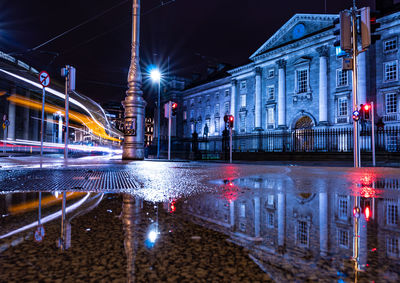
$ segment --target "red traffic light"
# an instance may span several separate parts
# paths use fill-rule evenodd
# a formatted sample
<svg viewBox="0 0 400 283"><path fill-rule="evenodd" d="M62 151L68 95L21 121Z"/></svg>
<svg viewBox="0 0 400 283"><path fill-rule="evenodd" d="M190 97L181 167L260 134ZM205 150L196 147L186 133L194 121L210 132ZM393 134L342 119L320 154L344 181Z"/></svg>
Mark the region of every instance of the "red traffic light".
<svg viewBox="0 0 400 283"><path fill-rule="evenodd" d="M364 104L364 109L365 111L369 111L371 109L371 105L367 104L365 106Z"/></svg>
<svg viewBox="0 0 400 283"><path fill-rule="evenodd" d="M178 105L177 103L173 103L172 105L172 109L176 109Z"/></svg>
<svg viewBox="0 0 400 283"><path fill-rule="evenodd" d="M230 116L229 119L229 121L233 122L234 121L234 117L232 116Z"/></svg>
<svg viewBox="0 0 400 283"><path fill-rule="evenodd" d="M369 221L369 220L371 216L371 212L369 206L366 206L364 212L366 220Z"/></svg>

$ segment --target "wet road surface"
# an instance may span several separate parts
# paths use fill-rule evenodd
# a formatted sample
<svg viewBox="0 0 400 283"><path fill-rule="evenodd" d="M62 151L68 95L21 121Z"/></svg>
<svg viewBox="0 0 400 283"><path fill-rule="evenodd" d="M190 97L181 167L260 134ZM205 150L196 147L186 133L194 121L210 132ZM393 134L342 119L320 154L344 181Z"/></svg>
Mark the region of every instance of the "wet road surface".
<svg viewBox="0 0 400 283"><path fill-rule="evenodd" d="M271 280L276 282L295 281L394 282L399 282L400 197L399 193L400 177L398 169L382 168L377 169L367 168L359 169L238 165L191 163L142 162L89 168L73 167L55 170L42 169L0 170L0 282L42 281L47 282L169 282L263 282ZM41 191L41 221L45 230L45 236L34 239L37 228L39 191ZM61 226L62 188L70 192L66 196L66 217ZM121 172L118 178L127 178L132 182L112 181L107 184L108 172Z"/></svg>

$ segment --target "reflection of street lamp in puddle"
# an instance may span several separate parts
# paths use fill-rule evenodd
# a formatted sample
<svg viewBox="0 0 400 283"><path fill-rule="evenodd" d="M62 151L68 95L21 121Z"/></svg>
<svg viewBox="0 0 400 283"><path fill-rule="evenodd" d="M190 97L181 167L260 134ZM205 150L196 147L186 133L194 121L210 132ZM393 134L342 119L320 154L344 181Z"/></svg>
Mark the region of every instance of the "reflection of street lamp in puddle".
<svg viewBox="0 0 400 283"><path fill-rule="evenodd" d="M158 224L158 205L155 205L154 207L156 211L156 222L152 223L149 227L147 237L145 241L145 244L147 248L153 248L157 239L158 238L160 234Z"/></svg>

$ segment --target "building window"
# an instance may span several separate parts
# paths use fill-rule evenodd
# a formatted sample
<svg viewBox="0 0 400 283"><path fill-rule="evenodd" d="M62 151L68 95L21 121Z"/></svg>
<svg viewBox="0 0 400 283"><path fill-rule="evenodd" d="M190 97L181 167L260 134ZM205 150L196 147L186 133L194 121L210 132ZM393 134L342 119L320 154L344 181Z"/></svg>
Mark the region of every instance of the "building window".
<svg viewBox="0 0 400 283"><path fill-rule="evenodd" d="M274 77L274 69L269 69L268 72L268 79L270 79Z"/></svg>
<svg viewBox="0 0 400 283"><path fill-rule="evenodd" d="M275 113L274 108L270 107L268 108L267 109L267 129L273 128L273 127L275 123Z"/></svg>
<svg viewBox="0 0 400 283"><path fill-rule="evenodd" d="M197 127L196 131L200 136L202 132L202 125L201 121L198 121L197 123Z"/></svg>
<svg viewBox="0 0 400 283"><path fill-rule="evenodd" d="M245 91L247 88L247 81L241 81L240 84L240 89L241 91Z"/></svg>
<svg viewBox="0 0 400 283"><path fill-rule="evenodd" d="M243 218L247 215L245 213L246 207L245 203L241 203L240 206L239 217Z"/></svg>
<svg viewBox="0 0 400 283"><path fill-rule="evenodd" d="M308 69L302 69L296 71L297 87L297 93L303 93L307 92L308 88Z"/></svg>
<svg viewBox="0 0 400 283"><path fill-rule="evenodd" d="M390 61L392 62L388 62L384 63L384 80L385 82L396 81L397 79L397 61Z"/></svg>
<svg viewBox="0 0 400 283"><path fill-rule="evenodd" d="M225 97L228 97L229 95L229 90L225 90Z"/></svg>
<svg viewBox="0 0 400 283"><path fill-rule="evenodd" d="M195 123L191 123L191 134L193 134L195 129L194 124Z"/></svg>
<svg viewBox="0 0 400 283"><path fill-rule="evenodd" d="M349 232L346 230L339 229L338 232L338 242L340 247L344 248L348 248L349 246Z"/></svg>
<svg viewBox="0 0 400 283"><path fill-rule="evenodd" d="M219 118L215 118L215 133L218 134L219 134L220 130L220 120Z"/></svg>
<svg viewBox="0 0 400 283"><path fill-rule="evenodd" d="M338 218L343 220L347 220L348 216L348 197L343 195L339 195L338 198Z"/></svg>
<svg viewBox="0 0 400 283"><path fill-rule="evenodd" d="M300 219L297 223L297 231L296 236L297 244L301 246L305 246L308 247L309 231L308 223L305 221L300 221Z"/></svg>
<svg viewBox="0 0 400 283"><path fill-rule="evenodd" d="M215 95L215 99L218 100L219 100L219 93L218 91Z"/></svg>
<svg viewBox="0 0 400 283"><path fill-rule="evenodd" d="M388 201L386 205L386 221L388 225L397 225L398 223L398 204L393 201Z"/></svg>
<svg viewBox="0 0 400 283"><path fill-rule="evenodd" d="M218 102L217 104L215 104L214 114L215 116L219 116L219 108L220 106Z"/></svg>
<svg viewBox="0 0 400 283"><path fill-rule="evenodd" d="M275 98L275 90L274 86L268 86L267 89L267 94L268 100L274 100Z"/></svg>
<svg viewBox="0 0 400 283"><path fill-rule="evenodd" d="M187 120L187 111L183 111L183 120Z"/></svg>
<svg viewBox="0 0 400 283"><path fill-rule="evenodd" d="M210 115L211 108L210 105L207 105L206 108L206 115Z"/></svg>
<svg viewBox="0 0 400 283"><path fill-rule="evenodd" d="M194 99L191 99L190 101L190 105L193 106L194 104Z"/></svg>
<svg viewBox="0 0 400 283"><path fill-rule="evenodd" d="M240 132L245 132L246 122L246 117L243 115L241 115L240 118Z"/></svg>
<svg viewBox="0 0 400 283"><path fill-rule="evenodd" d="M386 240L386 247L387 255L393 257L399 257L399 239L396 237L388 237Z"/></svg>
<svg viewBox="0 0 400 283"><path fill-rule="evenodd" d="M210 100L210 95L207 95L206 98L206 102L209 102Z"/></svg>
<svg viewBox="0 0 400 283"><path fill-rule="evenodd" d="M240 94L240 105L242 108L246 107L246 94L242 94L241 96Z"/></svg>
<svg viewBox="0 0 400 283"><path fill-rule="evenodd" d="M198 100L198 103L201 103L202 101L202 99L200 95L197 100Z"/></svg>
<svg viewBox="0 0 400 283"><path fill-rule="evenodd" d="M384 46L384 50L385 52L392 51L397 49L397 39L395 38L391 39L390 39L383 42Z"/></svg>
<svg viewBox="0 0 400 283"><path fill-rule="evenodd" d="M397 97L396 93L387 93L386 96L386 112L387 114L396 113L397 111Z"/></svg>
<svg viewBox="0 0 400 283"><path fill-rule="evenodd" d="M267 202L268 206L269 206L273 207L274 205L274 195L268 195L267 198Z"/></svg>
<svg viewBox="0 0 400 283"><path fill-rule="evenodd" d="M230 113L230 102L225 102L224 105L224 111L225 115Z"/></svg>
<svg viewBox="0 0 400 283"><path fill-rule="evenodd" d="M267 226L270 228L274 228L274 213L270 212L268 212L267 215Z"/></svg>
<svg viewBox="0 0 400 283"><path fill-rule="evenodd" d="M205 125L207 125L208 131L207 135L209 132L210 134L210 128L211 120L210 119L206 119L205 121ZM203 135L205 133L204 131Z"/></svg>
<svg viewBox="0 0 400 283"><path fill-rule="evenodd" d="M347 86L348 84L348 72L347 70L343 70L339 69L338 71L337 69L337 87Z"/></svg>
<svg viewBox="0 0 400 283"><path fill-rule="evenodd" d="M348 114L348 102L347 98L339 98L338 101L338 116L340 117L347 116Z"/></svg>
<svg viewBox="0 0 400 283"><path fill-rule="evenodd" d="M194 117L194 110L190 110L190 119L193 119Z"/></svg>

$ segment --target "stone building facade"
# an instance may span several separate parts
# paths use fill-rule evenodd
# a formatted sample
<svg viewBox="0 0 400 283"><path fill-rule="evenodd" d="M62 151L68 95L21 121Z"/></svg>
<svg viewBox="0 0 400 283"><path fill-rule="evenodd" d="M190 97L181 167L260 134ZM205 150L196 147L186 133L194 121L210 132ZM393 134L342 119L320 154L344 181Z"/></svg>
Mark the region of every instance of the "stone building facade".
<svg viewBox="0 0 400 283"><path fill-rule="evenodd" d="M235 116L234 127L235 135L245 135L259 133L291 132L300 129L352 129L353 96L352 91L352 71L342 70L342 59L339 55L340 49L334 47L335 36L333 35L335 15L319 14L296 14L286 23L257 50L249 58L251 63L231 69L228 76L192 87L188 87L180 92L181 108L179 113L181 121L177 127L182 127L179 137L190 138L195 130L201 138L206 124L209 136L221 136L224 125L223 116L230 113ZM398 69L399 57L400 11L376 19L381 25L378 31L382 38L358 56L358 104L364 104L372 101L376 104L375 121L382 119L386 127L400 126L399 97L400 86ZM392 137L397 140L398 136Z"/></svg>

